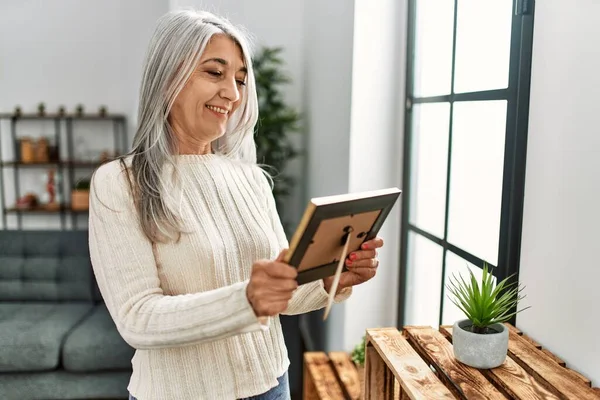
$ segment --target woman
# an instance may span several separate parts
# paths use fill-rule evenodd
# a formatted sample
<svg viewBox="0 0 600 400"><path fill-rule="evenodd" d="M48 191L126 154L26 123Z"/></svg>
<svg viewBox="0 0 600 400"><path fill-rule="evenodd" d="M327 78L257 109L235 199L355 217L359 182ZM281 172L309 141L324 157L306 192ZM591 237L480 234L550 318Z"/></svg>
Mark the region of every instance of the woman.
<svg viewBox="0 0 600 400"><path fill-rule="evenodd" d="M128 388L131 396L140 400L191 399L289 399L287 373L289 363L278 314L300 314L325 307L331 278L297 287L295 269L280 261L288 244L276 210L268 178L257 165L253 132L258 112L255 84L248 44L239 31L225 21L205 12L179 11L162 16L150 44L140 89L139 124L130 155L103 165L94 174L90 204L89 242L94 272L107 307L122 337L137 350L132 360L133 372ZM374 277L377 265L376 248L383 246L381 238L368 242L365 249L348 256L348 271L342 275L335 301L342 301L350 295L353 286Z"/></svg>

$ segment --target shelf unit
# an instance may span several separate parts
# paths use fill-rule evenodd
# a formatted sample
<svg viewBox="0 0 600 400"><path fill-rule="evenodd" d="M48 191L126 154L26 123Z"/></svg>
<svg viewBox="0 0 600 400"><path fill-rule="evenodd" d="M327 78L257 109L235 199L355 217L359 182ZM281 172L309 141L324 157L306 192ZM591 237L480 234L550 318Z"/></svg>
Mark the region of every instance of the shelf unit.
<svg viewBox="0 0 600 400"><path fill-rule="evenodd" d="M78 121L97 121L112 122L114 145L112 151L121 154L126 153L128 145L126 119L125 115L108 114L104 116L100 115L47 114L43 115L33 114L22 114L18 116L6 113L0 113L0 185L2 192L0 199L0 206L3 229L8 229L7 215L16 214L17 229L23 229L23 217L27 215L38 215L47 214L60 216L61 229L67 229L67 217L71 217L71 229L77 229L77 215L86 214L88 210L73 210L69 203L70 199L71 187L75 181L75 171L79 169L89 169L93 171L102 163L77 160L74 156L74 129L73 122ZM42 206L34 208L20 209L14 204L7 205L4 169L12 169L15 194L15 201L22 196L20 185L20 169L36 169L55 168L64 177L68 176L69 187L65 187L65 179L60 179L57 183L57 193L62 194L63 202L58 208L46 208ZM16 158L20 153L17 129L20 121L54 121L54 137L55 143L59 150L58 161L40 162L22 162ZM8 143L13 146L13 152L14 160L1 160L3 152L2 148L7 142L2 131L3 122L8 120L10 124ZM61 154L61 140L66 140L66 154Z"/></svg>

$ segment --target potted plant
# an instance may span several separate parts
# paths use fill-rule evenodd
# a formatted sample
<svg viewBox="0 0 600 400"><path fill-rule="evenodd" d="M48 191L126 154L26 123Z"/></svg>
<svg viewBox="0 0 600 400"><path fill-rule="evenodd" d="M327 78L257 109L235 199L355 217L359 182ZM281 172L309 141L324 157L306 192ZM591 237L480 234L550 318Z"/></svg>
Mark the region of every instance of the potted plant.
<svg viewBox="0 0 600 400"><path fill-rule="evenodd" d="M479 283L470 269L470 279L465 280L461 275L458 279L454 276L450 278L450 283L447 287L451 295L450 299L468 318L454 322L452 335L454 354L456 359L465 364L476 368L485 369L495 368L503 364L506 358L508 349L509 333L507 328L503 323L519 312L524 311L516 309L518 302L525 298L521 294L523 288L515 282L510 282L510 276L495 285L493 275L488 269L488 265L484 264L481 282Z"/></svg>
<svg viewBox="0 0 600 400"><path fill-rule="evenodd" d="M356 345L351 353L351 358L355 365L356 365L360 383L361 387L361 393L364 393L364 379L365 357L365 346L366 338L367 337L363 336L362 341Z"/></svg>
<svg viewBox="0 0 600 400"><path fill-rule="evenodd" d="M90 183L90 179L81 179L75 184L71 193L71 207L73 210L82 211L89 209L89 199Z"/></svg>
<svg viewBox="0 0 600 400"><path fill-rule="evenodd" d="M292 189L296 182L294 177L290 176L285 169L289 162L302 154L293 143L291 134L301 131L300 123L301 117L297 110L286 103L284 96L284 85L289 84L291 80L282 69L283 60L281 56L282 48L263 47L253 60L259 109L259 120L256 127L257 160L259 164L265 166L267 171L272 174L274 182L273 193L280 216L284 216L283 208ZM283 219L284 228L289 234L290 228L289 223Z"/></svg>

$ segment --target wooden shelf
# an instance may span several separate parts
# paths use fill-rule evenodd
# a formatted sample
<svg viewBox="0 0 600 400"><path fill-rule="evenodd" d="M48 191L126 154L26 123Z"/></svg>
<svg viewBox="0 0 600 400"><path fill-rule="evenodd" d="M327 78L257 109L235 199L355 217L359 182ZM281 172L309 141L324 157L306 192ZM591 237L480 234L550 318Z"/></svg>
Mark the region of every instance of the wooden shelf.
<svg viewBox="0 0 600 400"><path fill-rule="evenodd" d="M44 206L34 208L26 209L19 208L15 207L8 208L4 210L4 213L16 213L39 214L57 214L62 212L81 213L87 213L89 210L75 210L71 209L67 204L61 208L55 209L51 209L43 207Z"/></svg>
<svg viewBox="0 0 600 400"><path fill-rule="evenodd" d="M73 152L75 135L89 125L97 124L100 129L114 135L114 145L108 151L111 156L127 153L127 116L119 113L100 115L99 109L91 109L83 114L78 114L75 109L60 114L57 107L41 116L36 109L30 109L16 116L12 109L0 111L0 136L10 138L14 153L11 159L0 159L0 171L10 172L3 175L0 199L0 216L2 228L9 229L9 225L16 224L17 229L23 229L23 220L38 218L42 215L59 219L61 229L76 229L80 219L87 214L89 210L75 210L71 208L70 188L77 184L79 175L90 174L105 163L114 160L114 156L106 161L100 161L101 154L93 158L82 157L83 161ZM52 170L61 175L59 180L55 180L55 192L66 196L59 198L66 203L57 208L48 208L43 205L33 208L16 207L22 203L13 199L19 199L23 197L21 180L34 178L28 174L46 173ZM17 155L22 152L18 141L24 137L18 130L29 128L40 123L53 126L55 142L61 148L58 155L55 147L48 146L48 155L53 157L52 161L46 161L50 158L28 156L24 160L39 159L47 160L43 162L23 162L23 158ZM14 190L14 197L6 203L6 190L12 186ZM72 204L86 206L76 201ZM35 146L33 156L39 147ZM33 121L26 123L22 120ZM37 186L41 185L38 179ZM5 125L10 125L7 130ZM46 178L43 184L47 184Z"/></svg>
<svg viewBox="0 0 600 400"><path fill-rule="evenodd" d="M59 119L68 120L66 119L75 120L105 120L109 121L114 120L124 120L126 116L119 114L108 114L105 116L101 116L97 114L85 114L81 116L78 116L74 114L67 114L63 115L53 114L46 114L42 116L35 114L21 114L20 116L16 116L11 113L0 113L0 119L11 119L34 120L54 120Z"/></svg>
<svg viewBox="0 0 600 400"><path fill-rule="evenodd" d="M23 167L42 167L61 166L65 166L79 168L94 168L98 167L103 164L99 162L73 161L66 161L62 161L52 162L37 162L27 163L20 161L8 161L0 163L3 167L12 167L16 166Z"/></svg>

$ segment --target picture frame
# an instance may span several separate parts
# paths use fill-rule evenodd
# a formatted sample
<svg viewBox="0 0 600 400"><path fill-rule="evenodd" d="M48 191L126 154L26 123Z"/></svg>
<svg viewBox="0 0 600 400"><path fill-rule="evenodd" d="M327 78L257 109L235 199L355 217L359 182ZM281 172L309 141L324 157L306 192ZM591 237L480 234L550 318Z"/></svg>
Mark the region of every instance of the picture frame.
<svg viewBox="0 0 600 400"><path fill-rule="evenodd" d="M347 254L360 249L361 243L375 238L402 192L399 188L394 187L385 189L314 198L309 201L302 218L290 242L289 248L282 261L298 269L297 283L301 285L335 275L346 240L349 240Z"/></svg>

